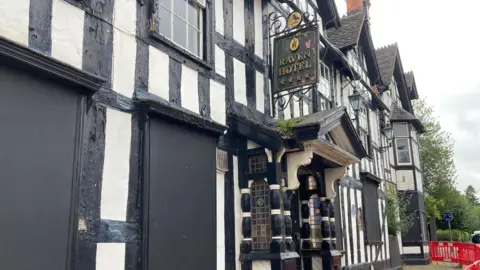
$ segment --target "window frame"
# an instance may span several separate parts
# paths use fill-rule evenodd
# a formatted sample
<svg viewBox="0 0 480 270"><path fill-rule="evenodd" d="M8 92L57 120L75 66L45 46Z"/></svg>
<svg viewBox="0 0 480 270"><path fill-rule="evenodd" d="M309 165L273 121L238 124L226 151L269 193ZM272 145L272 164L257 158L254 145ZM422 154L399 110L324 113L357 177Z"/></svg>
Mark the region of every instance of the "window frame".
<svg viewBox="0 0 480 270"><path fill-rule="evenodd" d="M148 33L149 37L154 42L149 44L159 49L165 51L169 56L178 61L183 62L190 66L197 68L206 72L212 70L214 66L214 36L215 32L214 28L215 14L213 13L212 0L189 0L197 3L199 7L203 6L202 31L202 58L176 43L170 38L163 36L160 32L156 24L158 24L158 20L155 8L149 13L150 19ZM153 6L160 6L159 0L153 0Z"/></svg>
<svg viewBox="0 0 480 270"><path fill-rule="evenodd" d="M179 47L196 56L201 59L203 59L203 49L205 38L204 30L205 26L205 22L204 18L206 14L206 6L198 0L184 0L185 8L185 18L183 17L174 10L174 3L179 0L165 0L170 2L171 7L167 7L161 3L158 4L158 9L163 9L170 14L170 22L171 24L169 28L170 32L170 38L164 35L159 32L159 34L170 40L172 42ZM185 38L185 45L179 44L175 39L175 18L179 19L184 22L186 27ZM197 47L198 52L196 53L192 51L189 47L190 27L193 27L195 31L199 34L197 42L198 42ZM189 20L190 12L190 6L194 6L193 7L196 11L198 27L193 25Z"/></svg>
<svg viewBox="0 0 480 270"><path fill-rule="evenodd" d="M408 137L398 137L400 138L395 138L395 153L396 157L397 165L410 165L412 164L412 160L411 151L410 142ZM409 160L408 162L400 162L399 156L399 152L408 152L408 156ZM406 142L407 147L408 151L407 150L403 150L399 151L398 148L398 141L400 140L405 140Z"/></svg>

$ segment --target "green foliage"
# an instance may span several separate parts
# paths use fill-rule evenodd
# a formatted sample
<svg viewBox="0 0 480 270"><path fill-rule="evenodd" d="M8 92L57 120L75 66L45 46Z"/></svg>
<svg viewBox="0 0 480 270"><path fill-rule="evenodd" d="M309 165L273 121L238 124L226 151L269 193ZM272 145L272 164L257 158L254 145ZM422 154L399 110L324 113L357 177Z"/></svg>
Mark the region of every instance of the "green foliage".
<svg viewBox="0 0 480 270"><path fill-rule="evenodd" d="M304 119L301 117L299 118L292 119L286 120L279 120L277 129L282 133L289 136L293 136L294 134L294 129L297 123Z"/></svg>
<svg viewBox="0 0 480 270"><path fill-rule="evenodd" d="M426 208L427 216L430 217L434 217L437 219L441 219L441 214L439 209L442 209L444 206L445 205L444 200L440 199L437 199L430 195L427 195L425 198Z"/></svg>
<svg viewBox="0 0 480 270"><path fill-rule="evenodd" d="M454 142L451 137L450 133L442 129L440 123L435 115L432 107L428 106L424 98L414 103L415 114L420 120L425 128L426 132L419 136L420 151L424 180L424 188L426 195L426 202L427 214L429 217L434 216L437 220L437 227L444 230L448 229L448 224L440 218L446 212L451 212L454 218L451 224L452 229L465 230L469 231L480 230L480 209L478 210L474 207L479 203L474 187L468 187L464 195L456 189L456 170L454 162Z"/></svg>
<svg viewBox="0 0 480 270"><path fill-rule="evenodd" d="M478 205L479 203L479 201L476 195L476 191L474 187L471 185L470 185L466 188L465 193L465 195L467 199L468 199L470 203L474 205Z"/></svg>
<svg viewBox="0 0 480 270"><path fill-rule="evenodd" d="M420 120L424 126L426 132L419 136L420 152L424 177L425 192L435 198L443 198L447 196L456 183L456 170L454 162L454 143L450 133L442 129L440 123L434 113L433 108L427 105L425 98L414 102L415 114Z"/></svg>
<svg viewBox="0 0 480 270"><path fill-rule="evenodd" d="M471 236L472 235L468 232L459 230L452 229L452 241L457 242L465 242L470 240ZM441 230L437 231L437 240L440 241L450 241L450 233L448 229L446 230Z"/></svg>
<svg viewBox="0 0 480 270"><path fill-rule="evenodd" d="M397 193L397 194L387 198L387 202L386 209L388 224L388 233L391 235L395 235L399 233L403 235L406 234L413 224L413 216L406 211L408 206L409 202L404 196Z"/></svg>

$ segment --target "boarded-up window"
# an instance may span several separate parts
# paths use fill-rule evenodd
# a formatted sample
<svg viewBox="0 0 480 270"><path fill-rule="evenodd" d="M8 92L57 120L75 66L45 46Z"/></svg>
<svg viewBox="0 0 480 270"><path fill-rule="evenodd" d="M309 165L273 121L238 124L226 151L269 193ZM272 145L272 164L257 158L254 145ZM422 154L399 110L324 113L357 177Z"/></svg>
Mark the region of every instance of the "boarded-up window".
<svg viewBox="0 0 480 270"><path fill-rule="evenodd" d="M374 181L364 177L363 186L363 193L364 213L364 217L366 236L366 241L373 242L381 242L381 231L379 210L378 195L378 182Z"/></svg>
<svg viewBox="0 0 480 270"><path fill-rule="evenodd" d="M253 250L267 250L270 248L271 236L271 218L270 199L269 194L270 192L268 184L263 180L257 180L252 183L251 189L252 223L252 236Z"/></svg>

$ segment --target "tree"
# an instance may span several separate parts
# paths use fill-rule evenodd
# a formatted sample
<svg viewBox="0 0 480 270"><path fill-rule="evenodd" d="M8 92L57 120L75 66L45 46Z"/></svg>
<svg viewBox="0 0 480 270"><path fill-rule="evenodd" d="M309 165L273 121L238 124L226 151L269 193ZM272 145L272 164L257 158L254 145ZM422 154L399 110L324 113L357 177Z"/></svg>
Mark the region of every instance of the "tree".
<svg viewBox="0 0 480 270"><path fill-rule="evenodd" d="M445 198L454 188L456 181L456 170L454 162L454 142L449 132L443 130L437 118L434 114L433 108L428 105L424 98L414 102L414 106L415 114L423 124L426 132L419 136L420 152L422 163L422 167L424 179L425 192L437 199Z"/></svg>
<svg viewBox="0 0 480 270"><path fill-rule="evenodd" d="M441 199L437 199L430 195L427 195L425 198L426 210L427 216L430 217L434 217L437 219L441 219L441 215L440 210L444 208L444 200Z"/></svg>
<svg viewBox="0 0 480 270"><path fill-rule="evenodd" d="M465 197L474 205L478 205L479 203L477 196L476 197L476 192L475 188L471 185L470 185L466 188L465 193Z"/></svg>

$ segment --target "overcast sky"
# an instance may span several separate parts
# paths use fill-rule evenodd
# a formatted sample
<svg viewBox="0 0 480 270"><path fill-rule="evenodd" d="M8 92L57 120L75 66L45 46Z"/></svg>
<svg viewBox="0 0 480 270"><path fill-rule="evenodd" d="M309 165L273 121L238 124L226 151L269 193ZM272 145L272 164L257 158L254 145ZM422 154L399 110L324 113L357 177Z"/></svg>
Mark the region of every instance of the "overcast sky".
<svg viewBox="0 0 480 270"><path fill-rule="evenodd" d="M376 48L396 42L399 46L401 58L405 71L414 71L418 91L421 97L426 97L429 105L433 106L443 128L451 132L455 142L455 161L458 172L458 188L463 191L470 183L480 192L480 139L480 102L480 17L478 13L480 6L480 0L371 0L370 12L373 40ZM335 0L340 14L346 14L346 5L345 0Z"/></svg>

